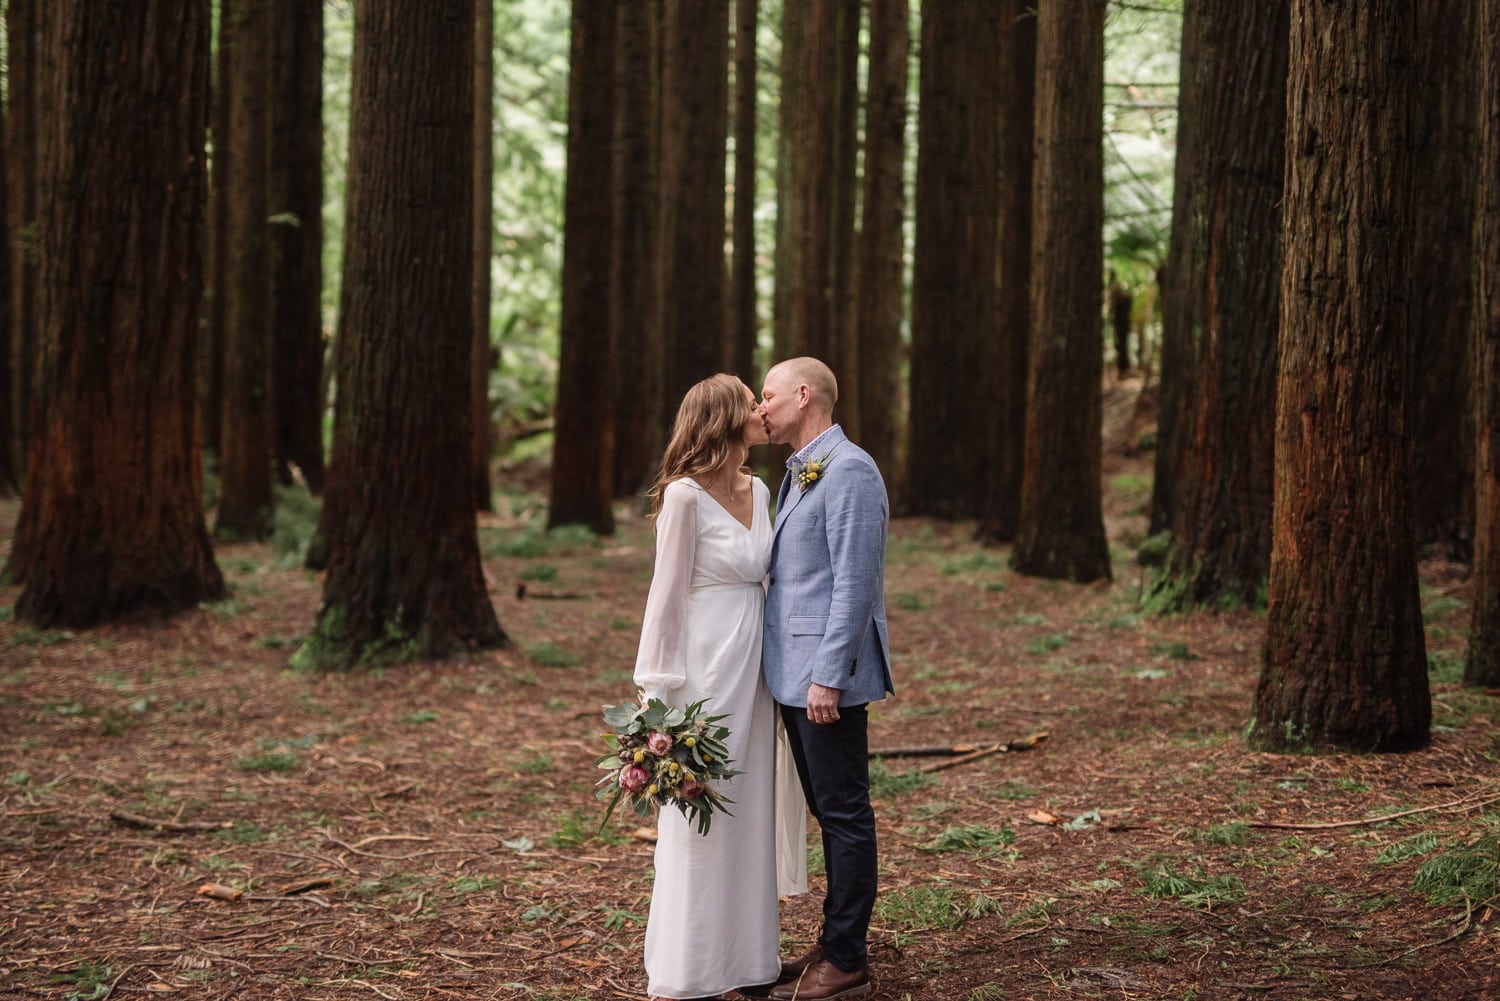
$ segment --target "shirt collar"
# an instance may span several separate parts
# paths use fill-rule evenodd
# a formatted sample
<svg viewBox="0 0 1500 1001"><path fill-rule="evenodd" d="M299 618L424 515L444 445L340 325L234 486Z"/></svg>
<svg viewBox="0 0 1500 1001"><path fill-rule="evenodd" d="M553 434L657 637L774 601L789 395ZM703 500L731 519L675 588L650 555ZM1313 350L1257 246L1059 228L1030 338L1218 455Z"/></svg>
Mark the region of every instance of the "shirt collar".
<svg viewBox="0 0 1500 1001"><path fill-rule="evenodd" d="M795 464L802 464L819 454L821 445L836 431L840 431L840 425L835 423L790 457L787 461L788 469Z"/></svg>

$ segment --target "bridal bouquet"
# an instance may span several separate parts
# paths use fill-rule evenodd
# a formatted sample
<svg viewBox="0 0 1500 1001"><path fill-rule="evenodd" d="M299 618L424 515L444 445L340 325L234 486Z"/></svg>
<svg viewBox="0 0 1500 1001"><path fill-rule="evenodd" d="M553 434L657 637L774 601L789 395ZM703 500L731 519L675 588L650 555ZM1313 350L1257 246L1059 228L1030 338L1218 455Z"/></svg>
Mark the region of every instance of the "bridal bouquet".
<svg viewBox="0 0 1500 1001"><path fill-rule="evenodd" d="M622 798L628 801L638 816L646 819L663 806L674 805L690 821L696 821L698 833L707 835L714 812L730 813L724 804L733 802L712 788L711 782L735 776L724 742L730 731L718 723L727 716L702 714L703 700L681 709L671 708L658 699L641 698L637 702L604 707L604 720L615 732L601 735L610 751L598 759L598 766L607 773L599 780L597 797L609 802L601 827L606 823Z"/></svg>

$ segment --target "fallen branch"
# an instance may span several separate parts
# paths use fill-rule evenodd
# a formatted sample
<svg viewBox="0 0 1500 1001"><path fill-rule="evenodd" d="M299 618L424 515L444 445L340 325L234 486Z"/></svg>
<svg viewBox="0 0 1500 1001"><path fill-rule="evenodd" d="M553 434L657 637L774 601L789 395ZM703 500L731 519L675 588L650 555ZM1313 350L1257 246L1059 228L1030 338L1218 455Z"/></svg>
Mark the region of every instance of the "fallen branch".
<svg viewBox="0 0 1500 1001"><path fill-rule="evenodd" d="M1007 746L1002 744L996 744L991 746L979 749L955 758L931 763L913 770L918 773L931 773L965 764L1007 750Z"/></svg>
<svg viewBox="0 0 1500 1001"><path fill-rule="evenodd" d="M980 745L964 744L955 745L931 745L872 750L867 754L871 758L902 757L953 756L973 753L977 750L981 749Z"/></svg>
<svg viewBox="0 0 1500 1001"><path fill-rule="evenodd" d="M1042 731L1017 740L989 745L963 744L947 745L925 745L873 750L868 753L868 758L903 757L959 757L967 759L981 752L985 755L1003 751L1021 751L1033 749L1049 737L1049 733ZM957 762L950 762L942 767L947 767Z"/></svg>
<svg viewBox="0 0 1500 1001"><path fill-rule="evenodd" d="M110 818L126 825L144 829L156 829L173 832L211 832L232 828L234 822L195 822L171 821L152 818L122 810L117 809L110 812Z"/></svg>
<svg viewBox="0 0 1500 1001"><path fill-rule="evenodd" d="M1263 821L1259 822L1250 822L1248 826L1254 828L1296 830L1319 830L1372 825L1412 815L1450 809L1463 806L1467 809L1481 808L1500 801L1500 795L1477 803L1471 801L1481 793L1447 803L1407 810L1375 817L1346 821L1333 822L1287 823Z"/></svg>

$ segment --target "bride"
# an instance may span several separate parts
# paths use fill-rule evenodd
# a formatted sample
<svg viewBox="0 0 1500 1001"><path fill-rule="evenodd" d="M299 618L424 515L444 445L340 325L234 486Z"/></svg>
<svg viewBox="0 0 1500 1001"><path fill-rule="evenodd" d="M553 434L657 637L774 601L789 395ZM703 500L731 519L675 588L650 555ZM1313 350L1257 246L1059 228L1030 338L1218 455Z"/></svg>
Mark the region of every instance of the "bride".
<svg viewBox="0 0 1500 1001"><path fill-rule="evenodd" d="M773 983L779 975L778 881L786 893L805 889L804 806L797 783L777 780L777 712L760 673L764 587L772 540L768 488L744 466L750 447L769 440L752 391L736 377L720 374L697 383L684 396L650 496L656 536L656 555L633 680L645 693L679 709L703 698L705 715L728 714L728 751L738 775L718 787L733 802L703 836L676 810L661 811L644 957L652 999L710 999L741 986Z"/></svg>

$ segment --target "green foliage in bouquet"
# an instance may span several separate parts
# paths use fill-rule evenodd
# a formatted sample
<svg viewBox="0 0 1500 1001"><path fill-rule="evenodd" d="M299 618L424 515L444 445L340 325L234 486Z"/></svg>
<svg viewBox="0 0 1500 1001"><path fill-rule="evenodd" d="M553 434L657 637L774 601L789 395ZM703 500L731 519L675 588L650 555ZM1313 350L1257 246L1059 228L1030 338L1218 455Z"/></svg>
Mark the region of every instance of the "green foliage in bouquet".
<svg viewBox="0 0 1500 1001"><path fill-rule="evenodd" d="M650 819L662 806L673 805L690 821L695 821L699 835L708 833L714 812L730 813L725 804L733 802L714 789L711 783L736 776L724 742L731 731L718 723L727 715L703 715L701 700L679 710L658 699L642 699L637 702L604 707L604 722L615 731L602 736L609 751L598 759L598 766L607 773L599 780L597 797L609 803L600 828L607 822L622 798L628 801L638 816Z"/></svg>

